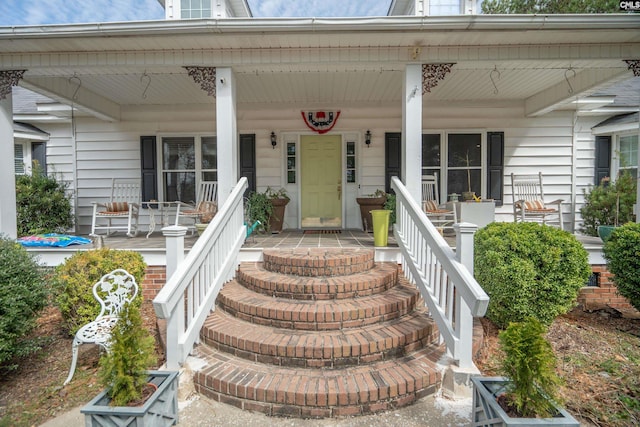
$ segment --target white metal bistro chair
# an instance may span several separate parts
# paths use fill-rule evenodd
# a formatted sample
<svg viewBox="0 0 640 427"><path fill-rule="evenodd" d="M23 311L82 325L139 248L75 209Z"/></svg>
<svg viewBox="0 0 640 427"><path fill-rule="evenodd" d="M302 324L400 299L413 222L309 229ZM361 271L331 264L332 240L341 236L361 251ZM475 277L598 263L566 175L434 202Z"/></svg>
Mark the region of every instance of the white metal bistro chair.
<svg viewBox="0 0 640 427"><path fill-rule="evenodd" d="M209 222L217 212L217 182L211 181L202 181L197 194L196 201L194 204L179 202L176 212L176 220L175 225L180 225L181 220L187 219L190 223L186 226L191 230L193 235L196 230L195 224L198 222Z"/></svg>
<svg viewBox="0 0 640 427"><path fill-rule="evenodd" d="M422 207L430 221L438 228L442 229L447 228L452 228L456 221L456 215L455 204L453 204L453 209L449 209L444 205L440 203L437 177L437 173L432 175L422 175Z"/></svg>
<svg viewBox="0 0 640 427"><path fill-rule="evenodd" d="M112 183L110 201L105 203L93 202L93 211L91 232L91 236L97 236L96 230L106 230L107 235L113 234L117 230L125 231L128 237L135 237L138 232L138 220L140 207L141 191L140 179L125 179L113 178ZM119 224L113 224L117 220Z"/></svg>
<svg viewBox="0 0 640 427"><path fill-rule="evenodd" d="M535 222L558 225L560 229L563 229L563 219L561 207L563 200L559 199L549 202L544 202L544 197L542 173L540 172L536 175L516 175L511 173L513 201L513 206L514 222L522 221Z"/></svg>
<svg viewBox="0 0 640 427"><path fill-rule="evenodd" d="M131 303L136 298L138 291L138 286L133 275L122 269L117 269L104 275L93 287L93 295L100 304L101 308L99 315L91 322L83 326L76 332L72 346L72 361L69 374L63 385L70 383L76 369L78 354L78 347L83 344L95 344L101 346L105 351L109 351L109 342L112 331L117 322L119 314L126 304Z"/></svg>

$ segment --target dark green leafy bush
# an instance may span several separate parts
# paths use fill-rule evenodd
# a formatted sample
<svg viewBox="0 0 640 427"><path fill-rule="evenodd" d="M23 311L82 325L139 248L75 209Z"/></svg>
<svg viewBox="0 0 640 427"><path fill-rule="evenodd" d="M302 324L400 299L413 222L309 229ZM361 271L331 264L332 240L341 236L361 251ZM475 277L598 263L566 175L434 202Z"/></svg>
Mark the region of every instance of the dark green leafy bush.
<svg viewBox="0 0 640 427"><path fill-rule="evenodd" d="M524 223L493 223L478 231L475 237L475 276L478 281L490 298L487 315L498 327L504 328L511 322L521 322L530 317L534 317L547 326L558 316L567 312L574 307L579 291L591 275L587 252L572 234L552 227L530 222Z"/></svg>
<svg viewBox="0 0 640 427"><path fill-rule="evenodd" d="M38 314L48 303L49 291L47 287L40 267L34 258L20 245L4 236L0 236L0 366L7 368L15 368L17 365L4 365L17 357L23 357L39 349L36 342L26 337L35 325Z"/></svg>
<svg viewBox="0 0 640 427"><path fill-rule="evenodd" d="M597 230L600 225L617 225L635 221L635 216L633 213L633 207L636 201L636 193L637 183L635 178L629 172L623 172L618 178L615 183L609 183L609 179L604 179L598 186L592 187L589 191L583 190L585 198L585 204L580 210L583 221L580 231L585 234L591 236L597 236Z"/></svg>
<svg viewBox="0 0 640 427"><path fill-rule="evenodd" d="M525 321L512 323L503 331L499 335L500 346L505 355L500 367L500 372L511 380L508 386L507 400L520 416L530 418L538 416L543 417L550 417L554 415L555 410L551 402L558 402L558 389L561 382L555 370L556 366L556 358L550 343L545 339L546 329L543 324L534 318L530 318Z"/></svg>
<svg viewBox="0 0 640 427"><path fill-rule="evenodd" d="M630 304L640 311L640 224L636 223L629 223L621 227L616 228L609 239L604 245L603 249L609 271L614 274L613 280L620 294L629 300Z"/></svg>
<svg viewBox="0 0 640 427"><path fill-rule="evenodd" d="M16 175L16 202L18 235L21 236L54 232L63 233L73 226L72 203L66 192L68 186L58 181L52 176L46 176L39 167L34 167L31 175Z"/></svg>
<svg viewBox="0 0 640 427"><path fill-rule="evenodd" d="M100 380L102 385L108 388L108 394L111 398L113 406L124 406L140 398L148 377L147 370L156 363L155 350L155 340L143 325L139 309L135 304L127 304L120 313L120 317L112 333L110 352L104 352L100 359Z"/></svg>
<svg viewBox="0 0 640 427"><path fill-rule="evenodd" d="M118 268L126 269L134 278L140 286L145 275L146 265L142 256L138 252L122 250L114 250L107 248L78 252L66 260L64 264L57 267L51 281L57 295L56 301L62 315L65 327L73 336L80 327L91 321L99 314L100 308L99 304L95 299L92 292L93 285L104 275ZM139 305L141 298L140 293L136 300Z"/></svg>

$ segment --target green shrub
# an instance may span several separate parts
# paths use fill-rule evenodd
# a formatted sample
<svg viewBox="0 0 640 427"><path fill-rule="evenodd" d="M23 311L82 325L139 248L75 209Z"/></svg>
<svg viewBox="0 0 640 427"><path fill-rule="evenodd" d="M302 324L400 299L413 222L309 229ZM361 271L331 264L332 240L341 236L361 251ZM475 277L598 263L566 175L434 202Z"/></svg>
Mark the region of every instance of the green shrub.
<svg viewBox="0 0 640 427"><path fill-rule="evenodd" d="M16 198L17 220L17 231L19 236L56 232L63 233L73 226L72 203L66 192L67 185L58 181L52 176L46 176L39 167L34 167L31 175L16 175Z"/></svg>
<svg viewBox="0 0 640 427"><path fill-rule="evenodd" d="M580 210L583 222L579 230L583 233L590 236L597 236L597 228L601 225L617 225L635 221L635 216L632 211L636 200L636 191L637 185L636 180L629 172L623 172L618 178L615 183L609 183L609 179L604 179L600 184L587 191L583 189L583 193L585 198L585 204Z"/></svg>
<svg viewBox="0 0 640 427"><path fill-rule="evenodd" d="M487 315L498 327L504 328L511 322L523 321L529 317L534 317L547 326L559 315L566 313L574 306L579 290L586 282L591 274L587 253L578 240L570 233L548 226L530 222L523 223L493 223L478 231L475 238L475 276L478 281L490 298Z"/></svg>
<svg viewBox="0 0 640 427"><path fill-rule="evenodd" d="M629 300L630 304L640 311L640 224L636 223L630 223L620 227L616 228L609 239L604 245L603 249L605 258L607 261L608 270L614 275L613 280L620 294Z"/></svg>
<svg viewBox="0 0 640 427"><path fill-rule="evenodd" d="M66 260L64 264L57 267L52 278L52 284L57 293L56 301L62 315L65 328L73 335L82 326L91 321L99 314L100 308L99 304L95 299L92 292L93 285L104 275L118 268L124 269L133 275L138 285L142 284L146 268L146 264L142 256L138 252L121 250L114 250L107 248L78 252ZM140 303L141 299L141 292L136 300Z"/></svg>
<svg viewBox="0 0 640 427"><path fill-rule="evenodd" d="M46 286L43 274L36 260L20 245L4 236L0 236L0 366L7 368L17 368L16 364L4 365L16 357L23 357L37 350L38 346L36 342L27 338L28 333L33 329L39 312L48 304L49 290Z"/></svg>
<svg viewBox="0 0 640 427"><path fill-rule="evenodd" d="M394 194L387 194L386 199L384 206L384 209L389 210L391 211L389 223L391 224L395 224L396 222L396 195Z"/></svg>
<svg viewBox="0 0 640 427"><path fill-rule="evenodd" d="M133 401L140 398L143 388L147 382L147 370L156 363L155 352L155 340L143 325L139 309L135 304L126 304L121 313L112 334L110 351L103 354L100 359L100 380L102 385L109 388L107 392L114 406L124 406Z"/></svg>
<svg viewBox="0 0 640 427"><path fill-rule="evenodd" d="M500 373L512 380L508 385L507 399L520 416L530 418L538 416L543 417L552 417L555 411L551 401L557 401L560 379L555 371L556 363L555 355L549 342L545 339L546 329L543 324L534 318L530 318L525 321L512 323L503 331L499 335L500 346L505 355L500 367Z"/></svg>

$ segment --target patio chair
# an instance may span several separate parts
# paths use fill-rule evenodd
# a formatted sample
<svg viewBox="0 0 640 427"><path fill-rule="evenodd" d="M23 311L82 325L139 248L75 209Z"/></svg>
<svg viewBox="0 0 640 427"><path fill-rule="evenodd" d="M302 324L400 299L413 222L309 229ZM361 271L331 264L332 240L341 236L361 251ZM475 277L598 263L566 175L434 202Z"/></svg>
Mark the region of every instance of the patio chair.
<svg viewBox="0 0 640 427"><path fill-rule="evenodd" d="M513 206L514 222L539 222L545 224L556 224L563 230L563 220L561 207L562 199L558 199L550 202L545 202L544 198L542 172L540 172L536 175L516 175L511 173L513 199Z"/></svg>
<svg viewBox="0 0 640 427"><path fill-rule="evenodd" d="M429 219L437 228L442 229L448 228L451 229L456 222L456 215L455 204L453 204L453 209L449 209L444 205L440 203L437 177L437 173L432 175L422 175L422 203L423 209Z"/></svg>
<svg viewBox="0 0 640 427"><path fill-rule="evenodd" d="M97 236L96 230L106 230L107 236L118 230L124 230L129 237L136 237L138 230L138 219L140 207L141 191L140 179L125 179L113 178L112 183L110 200L106 203L92 202L93 206L93 212L91 232L91 236ZM113 220L122 221L121 224L115 225ZM97 223L105 221L107 225L100 225Z"/></svg>
<svg viewBox="0 0 640 427"><path fill-rule="evenodd" d="M199 222L210 222L217 212L217 182L211 181L202 181L194 204L179 202L176 213L176 220L175 225L180 225L185 219L191 222L186 226L191 230L193 235L196 230L195 224Z"/></svg>
<svg viewBox="0 0 640 427"><path fill-rule="evenodd" d="M138 286L133 275L122 269L116 269L102 277L93 287L93 295L100 304L100 313L94 320L84 325L76 332L72 346L72 362L68 376L63 385L67 385L71 380L76 369L78 354L78 347L83 344L96 344L106 351L109 351L111 332L116 324L119 314L125 305L132 302L136 298L138 291Z"/></svg>

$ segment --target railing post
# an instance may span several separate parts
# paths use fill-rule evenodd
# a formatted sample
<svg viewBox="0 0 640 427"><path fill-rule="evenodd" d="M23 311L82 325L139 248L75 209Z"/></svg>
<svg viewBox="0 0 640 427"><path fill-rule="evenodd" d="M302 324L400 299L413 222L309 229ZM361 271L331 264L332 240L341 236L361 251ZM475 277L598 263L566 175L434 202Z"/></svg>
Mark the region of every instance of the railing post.
<svg viewBox="0 0 640 427"><path fill-rule="evenodd" d="M185 332L184 300L176 305L176 307L167 321L166 350L166 365L169 370L178 370L182 359L180 344L181 340L179 336ZM171 226L161 229L166 239L166 280L168 281L184 258L184 237L187 231L187 227L177 226Z"/></svg>
<svg viewBox="0 0 640 427"><path fill-rule="evenodd" d="M462 222L464 223L460 223L454 224L454 228L456 235L456 257L458 261L464 265L472 275L474 271L474 236L479 227L475 224Z"/></svg>
<svg viewBox="0 0 640 427"><path fill-rule="evenodd" d="M168 280L175 271L184 258L184 237L187 231L187 228L182 226L170 226L162 228L162 232L166 239L166 279Z"/></svg>

